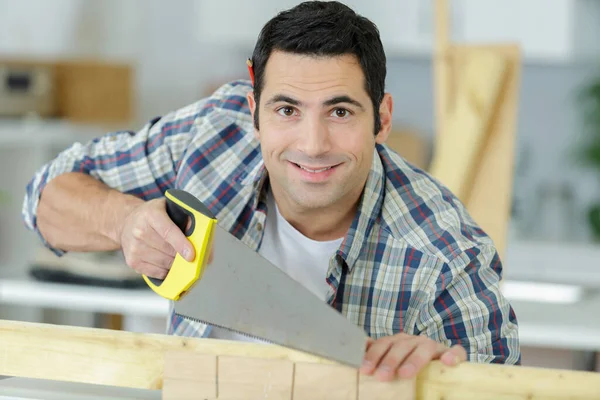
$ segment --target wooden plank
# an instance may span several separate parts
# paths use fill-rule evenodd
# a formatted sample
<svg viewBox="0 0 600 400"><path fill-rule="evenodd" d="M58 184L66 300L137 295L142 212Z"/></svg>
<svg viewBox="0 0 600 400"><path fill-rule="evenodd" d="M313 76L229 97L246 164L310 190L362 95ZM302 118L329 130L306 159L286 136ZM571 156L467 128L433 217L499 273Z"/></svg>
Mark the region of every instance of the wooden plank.
<svg viewBox="0 0 600 400"><path fill-rule="evenodd" d="M484 156L480 158L474 175L472 179L472 186L469 194L465 201L466 206L473 218L493 240L502 260L505 254L513 191L518 101L521 73L521 51L517 45L497 45L493 46L459 46L455 49L457 56L463 58L475 51L483 49L502 55L507 62L506 78L499 94L498 105L488 126L488 137L481 151Z"/></svg>
<svg viewBox="0 0 600 400"><path fill-rule="evenodd" d="M460 399L473 400L520 399L558 399L585 400L598 399L600 392L600 372L570 371L557 369L516 366L510 367L493 364L486 364L464 363L455 368L445 366L440 363L433 363L419 375L417 383L419 400Z"/></svg>
<svg viewBox="0 0 600 400"><path fill-rule="evenodd" d="M468 198L478 164L482 157L482 150L485 146L490 118L494 113L498 98L501 91L506 69L506 61L502 56L490 51L481 50L470 52L462 68L460 84L457 88L456 106L448 116L446 133L438 137L430 172L435 177L443 183L463 202Z"/></svg>
<svg viewBox="0 0 600 400"><path fill-rule="evenodd" d="M163 389L166 351L176 351L188 353L192 356L200 354L217 356L218 398L226 398L232 385L262 385L264 399L264 388L266 383L285 388L292 385L291 376L294 364L307 363L334 365L338 364L289 349L267 344L234 342L212 339L197 339L109 330L0 320L0 375L4 375L147 389ZM465 393L476 393L470 397L482 400L514 397L526 399L597 399L600 392L600 373L465 362L455 367L446 367L438 361L433 361L419 373L416 382L416 399L457 399ZM373 398L382 399L390 398L398 399L407 392L403 381L379 382L371 377L359 376L359 400ZM181 380L189 388L195 375L182 373ZM240 400L252 398L238 392Z"/></svg>
<svg viewBox="0 0 600 400"><path fill-rule="evenodd" d="M333 363L327 360L279 346L263 344L224 341L213 339L188 338L164 335L79 327L0 320L0 375L16 376L73 382L90 383L145 389L162 389L165 355L167 351L178 350L200 354L257 357L264 359L279 359L320 363Z"/></svg>
<svg viewBox="0 0 600 400"><path fill-rule="evenodd" d="M293 400L356 400L358 395L358 370L342 366L305 363L296 363L294 375Z"/></svg>
<svg viewBox="0 0 600 400"><path fill-rule="evenodd" d="M229 400L256 399L291 400L292 392L293 370L294 364L288 360L280 359L262 359L254 357L219 356L218 361L218 399Z"/></svg>
<svg viewBox="0 0 600 400"><path fill-rule="evenodd" d="M447 113L451 108L451 88L449 56L451 23L449 13L449 0L435 0L434 9L434 29L435 33L433 63L434 100L435 108L436 130L436 137L440 137L446 134Z"/></svg>

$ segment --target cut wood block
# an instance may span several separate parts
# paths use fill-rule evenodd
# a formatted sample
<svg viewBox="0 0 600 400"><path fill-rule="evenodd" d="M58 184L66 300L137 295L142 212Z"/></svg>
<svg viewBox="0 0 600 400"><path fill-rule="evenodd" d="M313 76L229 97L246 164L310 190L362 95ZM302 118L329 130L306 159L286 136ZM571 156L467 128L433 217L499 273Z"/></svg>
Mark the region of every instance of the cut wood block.
<svg viewBox="0 0 600 400"><path fill-rule="evenodd" d="M292 395L293 368L294 364L287 360L279 360L275 359L269 360L257 358L226 356L220 356L218 360L218 400L227 400L256 399L283 400L290 400Z"/></svg>
<svg viewBox="0 0 600 400"><path fill-rule="evenodd" d="M361 374L359 377L358 392L358 400L416 400L416 379L411 379L395 380L391 382L380 382L373 376Z"/></svg>
<svg viewBox="0 0 600 400"><path fill-rule="evenodd" d="M358 370L340 365L332 365L305 363L296 363L295 368L293 391L293 400L357 400Z"/></svg>
<svg viewBox="0 0 600 400"><path fill-rule="evenodd" d="M192 353L183 351L170 351L165 354L165 364L163 376L163 400L181 400L204 399L213 399L217 398L217 356L212 355Z"/></svg>

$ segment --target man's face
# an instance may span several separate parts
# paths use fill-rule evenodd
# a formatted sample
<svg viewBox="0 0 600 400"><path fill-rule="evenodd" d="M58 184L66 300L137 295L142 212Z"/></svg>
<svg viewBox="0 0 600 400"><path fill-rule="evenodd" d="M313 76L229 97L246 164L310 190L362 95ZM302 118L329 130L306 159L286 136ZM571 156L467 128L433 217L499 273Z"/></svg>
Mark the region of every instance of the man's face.
<svg viewBox="0 0 600 400"><path fill-rule="evenodd" d="M375 142L382 143L387 137L391 124L391 98L387 93L381 106L382 130L375 137L373 108L370 98L365 89L365 78L357 59L350 55L317 58L309 56L286 53L277 51L272 53L266 66L264 82L259 105L255 104L253 93L247 95L252 113L259 107L259 129L254 133L260 142L264 161L269 174L271 186L276 197L287 205L302 210L311 210L346 204L358 200L371 167Z"/></svg>

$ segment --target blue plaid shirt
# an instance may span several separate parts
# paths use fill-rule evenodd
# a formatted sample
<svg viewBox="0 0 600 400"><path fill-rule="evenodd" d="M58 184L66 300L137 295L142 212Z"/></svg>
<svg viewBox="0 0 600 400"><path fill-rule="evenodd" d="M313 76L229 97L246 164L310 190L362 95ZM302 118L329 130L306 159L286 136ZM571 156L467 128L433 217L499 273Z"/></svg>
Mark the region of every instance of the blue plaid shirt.
<svg viewBox="0 0 600 400"><path fill-rule="evenodd" d="M377 145L370 173L354 220L338 250L331 256L327 276L323 277L330 286L328 303L374 338L401 333L427 336L448 346L459 344L466 348L470 361L520 364L520 350L516 318L513 310L499 289L503 267L493 243L471 218L462 204L442 185L425 172L411 165L385 145ZM84 144L75 143L38 171L27 187L23 207L23 217L27 226L38 233L43 243L58 255L64 254L62 250L51 247L40 234L36 222L36 212L41 192L50 180L62 173L77 171L91 175L111 187L147 200L161 197L168 188L181 188L195 195L208 206L218 219L218 223L253 249L259 250L268 209L265 200L266 173L259 144L253 136L253 124L245 95L252 88L248 81L235 81L221 87L211 96L159 118L153 119L138 132L122 131L111 133ZM211 327L180 318L171 312L167 333L185 336L208 336Z"/></svg>

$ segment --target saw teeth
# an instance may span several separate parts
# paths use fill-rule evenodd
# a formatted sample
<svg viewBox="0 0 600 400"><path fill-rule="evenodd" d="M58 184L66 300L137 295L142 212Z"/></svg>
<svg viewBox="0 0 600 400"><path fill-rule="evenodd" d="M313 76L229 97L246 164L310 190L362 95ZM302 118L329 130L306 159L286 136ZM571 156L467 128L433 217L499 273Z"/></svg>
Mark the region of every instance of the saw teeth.
<svg viewBox="0 0 600 400"><path fill-rule="evenodd" d="M175 314L187 320L224 329L240 334L247 337L259 340L268 344L278 345L290 348L297 351L304 353L310 354L323 359L323 355L322 355L305 350L293 347L287 344L273 342L260 337L249 334L233 329L220 325L212 323L195 318L189 317L175 312ZM354 366L350 365L350 367L355 368Z"/></svg>

